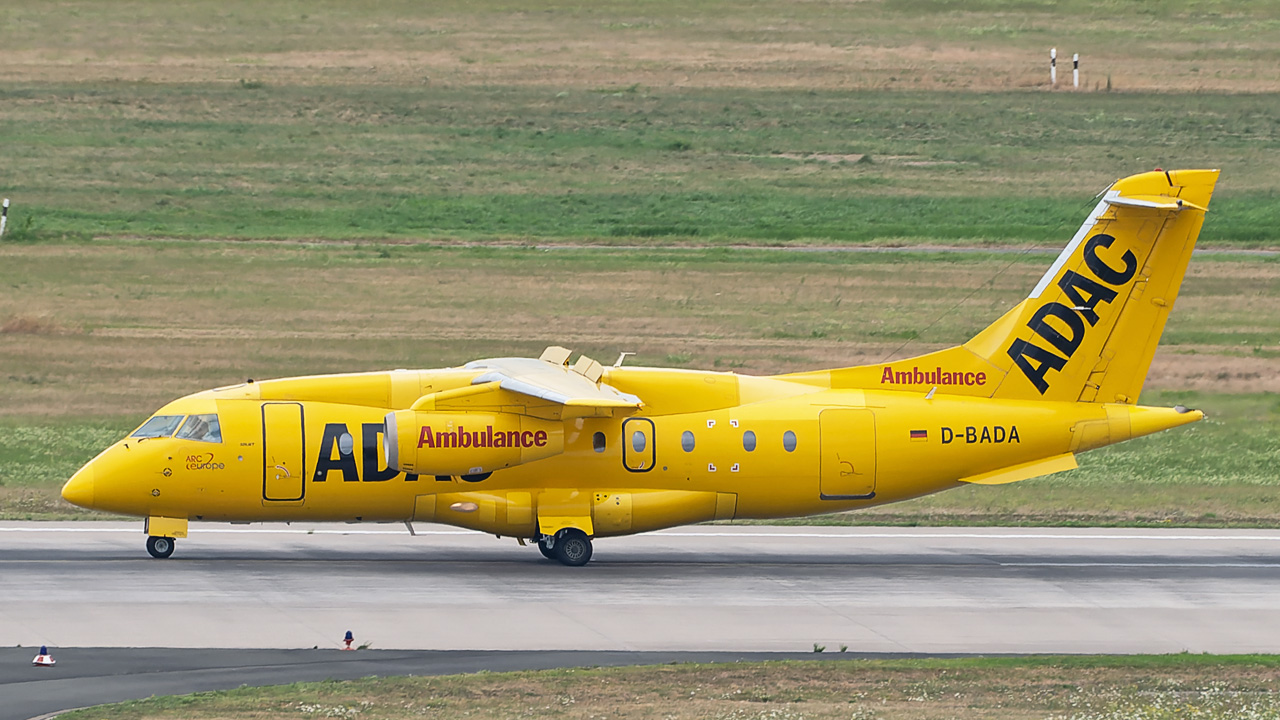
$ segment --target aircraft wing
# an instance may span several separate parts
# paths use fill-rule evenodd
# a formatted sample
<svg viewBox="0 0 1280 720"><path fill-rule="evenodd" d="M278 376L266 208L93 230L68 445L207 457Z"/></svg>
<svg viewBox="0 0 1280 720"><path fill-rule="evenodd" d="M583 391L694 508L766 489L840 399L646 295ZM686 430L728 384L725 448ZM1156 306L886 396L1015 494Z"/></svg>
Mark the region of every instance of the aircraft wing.
<svg viewBox="0 0 1280 720"><path fill-rule="evenodd" d="M463 366L468 369L484 369L488 371L472 380L473 385L497 381L502 389L540 399L568 406L580 406L604 408L639 408L642 404L639 398L634 395L623 393L605 384L592 381L589 377L569 368L540 359L522 358L504 358L499 359L475 361Z"/></svg>
<svg viewBox="0 0 1280 720"><path fill-rule="evenodd" d="M501 358L475 361L467 364L463 368L483 371L473 378L471 386L425 395L412 405L412 409L422 411L496 411L559 419L575 417L612 416L615 412L625 414L639 409L644 404L637 396L623 392L599 381L602 371L599 363L584 357L571 367L566 362L570 351L559 348L549 348L540 359L522 358Z"/></svg>

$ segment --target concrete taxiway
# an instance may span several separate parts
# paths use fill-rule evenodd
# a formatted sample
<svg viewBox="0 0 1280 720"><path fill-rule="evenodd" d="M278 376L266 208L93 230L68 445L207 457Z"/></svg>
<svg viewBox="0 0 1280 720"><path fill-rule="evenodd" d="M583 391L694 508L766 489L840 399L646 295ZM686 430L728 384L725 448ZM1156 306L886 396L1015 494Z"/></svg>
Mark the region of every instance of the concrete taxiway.
<svg viewBox="0 0 1280 720"><path fill-rule="evenodd" d="M596 559L586 568L565 568L510 540L427 526L412 538L402 526L195 526L170 560L148 558L139 523L0 523L0 647L337 648L346 630L378 649L805 652L815 643L856 652L980 653L1109 652L1280 652L1280 531L1246 530L811 528L704 526L596 542Z"/></svg>

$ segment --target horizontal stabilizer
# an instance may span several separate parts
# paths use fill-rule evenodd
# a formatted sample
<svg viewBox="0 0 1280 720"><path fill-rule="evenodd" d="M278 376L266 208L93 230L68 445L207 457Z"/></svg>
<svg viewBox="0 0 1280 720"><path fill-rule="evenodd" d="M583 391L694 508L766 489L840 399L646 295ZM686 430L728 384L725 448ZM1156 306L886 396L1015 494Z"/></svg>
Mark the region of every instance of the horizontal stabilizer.
<svg viewBox="0 0 1280 720"><path fill-rule="evenodd" d="M1066 453L1054 457L1032 461L960 479L960 481L973 484L992 485L1007 484L1037 477L1074 469L1078 466L1073 453Z"/></svg>
<svg viewBox="0 0 1280 720"><path fill-rule="evenodd" d="M1162 195L1121 195L1117 193L1107 193L1103 201L1110 205L1126 207L1179 211L1185 209L1195 209L1205 212L1208 208L1179 198L1173 198Z"/></svg>

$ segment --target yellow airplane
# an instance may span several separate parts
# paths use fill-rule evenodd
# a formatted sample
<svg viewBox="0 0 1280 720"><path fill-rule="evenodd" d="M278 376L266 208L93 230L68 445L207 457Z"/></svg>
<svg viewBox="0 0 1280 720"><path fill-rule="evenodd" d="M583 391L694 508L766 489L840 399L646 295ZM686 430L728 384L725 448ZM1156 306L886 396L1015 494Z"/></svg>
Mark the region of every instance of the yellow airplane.
<svg viewBox="0 0 1280 720"><path fill-rule="evenodd" d="M1200 411L1135 405L1191 256L1219 171L1213 170L1152 171L1120 180L1104 192L1087 220L1026 298L966 344L917 357L872 365L767 377L602 364L552 346L539 357L480 360L458 367L252 381L178 398L79 470L62 489L63 498L79 506L146 518L147 549L154 557L169 557L191 521L287 521L405 522L437 522L536 543L543 555L574 567L589 562L593 540L712 520L791 517L870 507L970 484L1007 483L1075 468L1077 453L1201 420Z"/></svg>

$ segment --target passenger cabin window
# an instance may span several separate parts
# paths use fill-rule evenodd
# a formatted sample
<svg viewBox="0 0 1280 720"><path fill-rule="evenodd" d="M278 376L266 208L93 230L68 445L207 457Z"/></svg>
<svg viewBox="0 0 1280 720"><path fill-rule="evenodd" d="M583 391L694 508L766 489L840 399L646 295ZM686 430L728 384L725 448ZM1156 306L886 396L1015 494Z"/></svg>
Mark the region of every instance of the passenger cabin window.
<svg viewBox="0 0 1280 720"><path fill-rule="evenodd" d="M158 438L171 436L180 424L184 416L180 415L171 415L161 416L157 415L152 417L133 433L130 437L139 438Z"/></svg>
<svg viewBox="0 0 1280 720"><path fill-rule="evenodd" d="M795 433L792 431L786 431L783 436L783 443L784 449L788 452L792 452L796 449L797 439Z"/></svg>
<svg viewBox="0 0 1280 720"><path fill-rule="evenodd" d="M593 443L593 448L596 453L603 453L606 446L606 439L603 432L595 432L592 439Z"/></svg>
<svg viewBox="0 0 1280 720"><path fill-rule="evenodd" d="M746 430L743 435L743 446L745 451L750 452L755 450L757 443L756 433L750 430Z"/></svg>
<svg viewBox="0 0 1280 720"><path fill-rule="evenodd" d="M176 438L201 442L222 443L219 420L216 414L191 415L176 436Z"/></svg>
<svg viewBox="0 0 1280 720"><path fill-rule="evenodd" d="M685 430L685 432L680 433L680 447L685 448L685 452L690 452L694 451L694 433L689 432L689 430Z"/></svg>
<svg viewBox="0 0 1280 720"><path fill-rule="evenodd" d="M643 452L646 446L646 439L644 433L640 431L633 432L632 441L633 449L638 453Z"/></svg>

